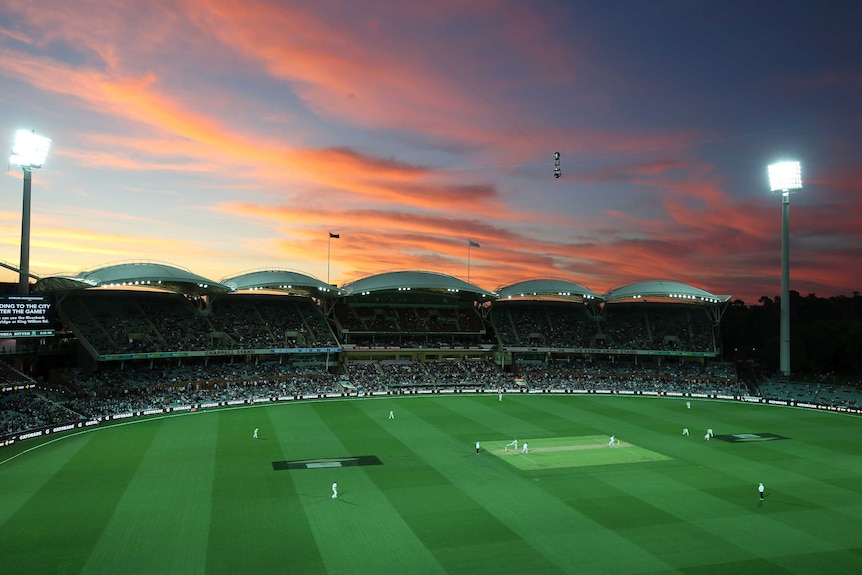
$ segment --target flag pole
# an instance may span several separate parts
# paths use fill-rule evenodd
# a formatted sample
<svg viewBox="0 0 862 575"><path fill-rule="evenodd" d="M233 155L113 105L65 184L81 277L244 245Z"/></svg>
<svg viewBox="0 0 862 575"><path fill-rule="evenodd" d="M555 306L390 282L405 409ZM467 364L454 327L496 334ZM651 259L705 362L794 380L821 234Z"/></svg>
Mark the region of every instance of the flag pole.
<svg viewBox="0 0 862 575"><path fill-rule="evenodd" d="M331 239L340 239L340 233L334 233L330 231L328 234L327 264L327 284L330 284L330 271L331 249Z"/></svg>
<svg viewBox="0 0 862 575"><path fill-rule="evenodd" d="M470 258L472 243L468 238L468 250L467 271L467 283L470 283Z"/></svg>
<svg viewBox="0 0 862 575"><path fill-rule="evenodd" d="M475 242L468 238L468 250L467 273L467 282L470 283L470 272L471 252L471 248L474 247L479 248L481 244Z"/></svg>

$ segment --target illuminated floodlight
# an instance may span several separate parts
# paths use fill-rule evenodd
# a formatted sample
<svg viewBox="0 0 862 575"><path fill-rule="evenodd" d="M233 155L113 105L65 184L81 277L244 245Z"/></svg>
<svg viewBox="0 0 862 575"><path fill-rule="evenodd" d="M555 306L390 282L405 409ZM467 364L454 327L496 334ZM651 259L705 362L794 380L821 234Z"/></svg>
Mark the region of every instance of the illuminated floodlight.
<svg viewBox="0 0 862 575"><path fill-rule="evenodd" d="M10 164L20 166L23 172L23 187L22 218L19 273L19 294L29 294L30 231L31 192L32 180L32 170L42 168L51 144L51 139L36 135L35 131L17 130L16 136L9 162Z"/></svg>
<svg viewBox="0 0 862 575"><path fill-rule="evenodd" d="M782 376L789 379L791 372L790 343L790 321L789 292L790 273L789 238L789 208L791 192L799 191L802 187L801 168L799 161L784 161L767 166L770 183L770 188L773 193L780 192L782 201L781 272L780 324L779 343L779 369Z"/></svg>
<svg viewBox="0 0 862 575"><path fill-rule="evenodd" d="M786 193L792 191L802 189L801 168L800 162L794 161L787 161L773 164L768 166L768 172L771 191Z"/></svg>
<svg viewBox="0 0 862 575"><path fill-rule="evenodd" d="M17 130L15 141L9 161L11 164L20 166L23 168L41 168L47 156L52 141L46 137L37 135L34 131Z"/></svg>

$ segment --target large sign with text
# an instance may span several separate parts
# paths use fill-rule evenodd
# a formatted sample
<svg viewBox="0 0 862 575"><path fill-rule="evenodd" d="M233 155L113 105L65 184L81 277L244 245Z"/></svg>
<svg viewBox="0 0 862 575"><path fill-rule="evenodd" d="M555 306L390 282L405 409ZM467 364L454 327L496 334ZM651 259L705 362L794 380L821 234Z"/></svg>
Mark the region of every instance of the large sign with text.
<svg viewBox="0 0 862 575"><path fill-rule="evenodd" d="M47 317L47 313L51 306L50 297L41 295L0 295L0 338L35 337L43 337L55 335L50 321Z"/></svg>

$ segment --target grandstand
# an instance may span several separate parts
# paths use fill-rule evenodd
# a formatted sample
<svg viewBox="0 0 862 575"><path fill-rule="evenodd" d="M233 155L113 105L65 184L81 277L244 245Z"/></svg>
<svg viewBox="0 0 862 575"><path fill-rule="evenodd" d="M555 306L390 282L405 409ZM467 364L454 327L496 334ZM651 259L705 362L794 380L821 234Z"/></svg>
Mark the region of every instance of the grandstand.
<svg viewBox="0 0 862 575"><path fill-rule="evenodd" d="M372 350L380 357L391 355L386 350L414 350L413 360L424 355L420 351L431 349L466 350L488 350L493 346L485 319L487 308L496 295L449 276L428 272L391 272L361 279L343 286L347 293L335 303L333 319L346 356L357 356L352 351L362 351L361 355L367 358Z"/></svg>
<svg viewBox="0 0 862 575"><path fill-rule="evenodd" d="M734 371L722 363L718 325L728 299L678 282L655 281L630 284L601 295L577 283L554 279L526 280L489 291L449 275L427 271L398 271L375 274L336 287L293 270L258 270L215 281L163 263L138 262L104 267L90 272L41 278L32 291L51 296L60 325L57 334L76 348L68 367L52 369L43 379L52 389L69 391L55 398L81 417L103 415L114 409L137 411L150 407L168 408L178 403L238 397L347 393L402 393L417 389L532 389L561 390L611 388L653 393L695 391L736 395L740 392Z"/></svg>

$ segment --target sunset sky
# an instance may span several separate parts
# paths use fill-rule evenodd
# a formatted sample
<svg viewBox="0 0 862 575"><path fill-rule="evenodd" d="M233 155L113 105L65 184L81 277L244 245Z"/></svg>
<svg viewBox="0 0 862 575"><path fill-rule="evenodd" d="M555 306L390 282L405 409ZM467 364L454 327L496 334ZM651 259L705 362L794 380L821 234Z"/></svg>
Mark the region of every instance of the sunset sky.
<svg viewBox="0 0 862 575"><path fill-rule="evenodd" d="M862 13L857 1L452 1L102 0L5 1L0 6L0 140L11 151L15 130L26 127L54 140L46 165L33 173L31 271L40 276L85 271L121 261L162 261L215 280L260 268L296 270L339 285L380 271L427 269L468 279L468 239L481 245L470 250L469 280L486 290L536 277L570 280L600 293L624 284L666 278L750 302L780 294L781 200L769 192L767 164L792 158L801 162L805 189L791 198L791 289L820 296L851 295L862 288ZM10 165L0 187L0 260L18 266L21 225L22 170ZM562 178L552 177L556 151L561 153ZM3 269L0 281L17 282L17 274Z"/></svg>

